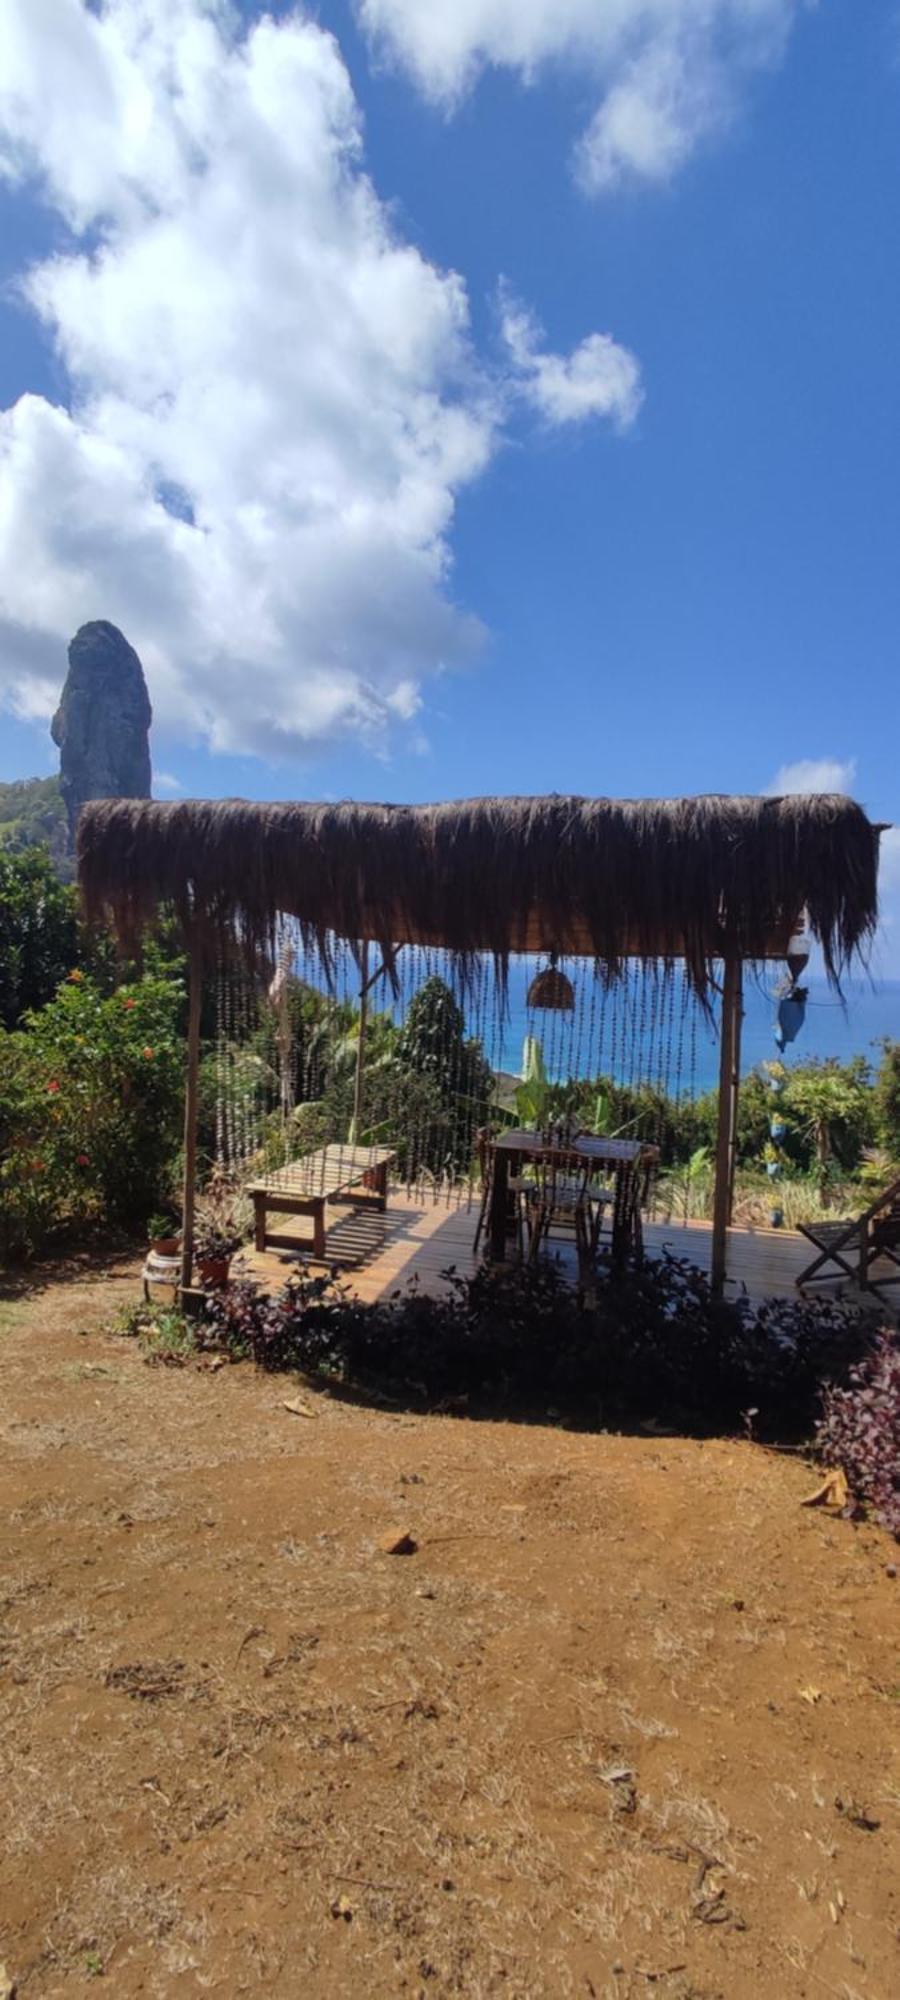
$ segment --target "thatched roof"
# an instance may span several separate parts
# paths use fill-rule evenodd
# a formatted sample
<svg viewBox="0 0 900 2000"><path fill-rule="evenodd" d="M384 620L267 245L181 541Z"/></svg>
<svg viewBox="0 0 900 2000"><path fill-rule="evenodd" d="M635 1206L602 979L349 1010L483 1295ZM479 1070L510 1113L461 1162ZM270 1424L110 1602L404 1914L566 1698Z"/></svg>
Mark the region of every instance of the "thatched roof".
<svg viewBox="0 0 900 2000"><path fill-rule="evenodd" d="M878 834L860 807L843 796L737 797L714 795L676 800L620 801L563 797L484 799L417 807L373 804L102 801L83 807L78 832L79 879L89 919L111 918L123 943L132 944L162 902L174 905L187 931L240 935L248 950L268 949L280 914L292 916L323 949L329 932L355 942L368 938L385 951L401 943L441 944L462 957L489 952L502 970L510 952L544 950L596 958L613 975L627 956L684 962L696 991L707 993L713 962L728 944L748 960L780 956L802 910L833 978L865 946L875 926Z"/></svg>

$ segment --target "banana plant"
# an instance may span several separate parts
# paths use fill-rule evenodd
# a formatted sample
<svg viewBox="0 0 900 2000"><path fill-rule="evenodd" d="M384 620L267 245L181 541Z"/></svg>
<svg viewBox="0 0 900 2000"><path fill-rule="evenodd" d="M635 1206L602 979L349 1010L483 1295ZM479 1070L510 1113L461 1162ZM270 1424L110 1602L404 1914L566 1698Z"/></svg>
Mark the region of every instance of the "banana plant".
<svg viewBox="0 0 900 2000"><path fill-rule="evenodd" d="M546 1123L550 1102L550 1087L547 1077L541 1044L536 1037L525 1036L523 1047L522 1080L515 1092L516 1111L521 1125L533 1129L539 1129Z"/></svg>
<svg viewBox="0 0 900 2000"><path fill-rule="evenodd" d="M607 1137L613 1134L613 1112L611 1099L608 1091L601 1088L596 1094L593 1128L594 1135L598 1137Z"/></svg>
<svg viewBox="0 0 900 2000"><path fill-rule="evenodd" d="M672 1168L666 1177L666 1186L672 1210L679 1206L686 1222L690 1217L692 1189L695 1183L704 1181L709 1174L712 1157L710 1148L704 1144L694 1150L687 1162L680 1166Z"/></svg>

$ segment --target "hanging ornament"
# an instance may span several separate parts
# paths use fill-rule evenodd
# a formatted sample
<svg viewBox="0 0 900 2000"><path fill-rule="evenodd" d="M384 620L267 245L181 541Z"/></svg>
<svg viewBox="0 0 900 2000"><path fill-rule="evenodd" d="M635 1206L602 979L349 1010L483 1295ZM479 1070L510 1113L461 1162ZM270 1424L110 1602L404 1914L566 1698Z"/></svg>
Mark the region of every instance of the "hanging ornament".
<svg viewBox="0 0 900 2000"><path fill-rule="evenodd" d="M789 941L786 953L786 961L794 984L806 968L809 961L810 953L806 935L802 928L798 928Z"/></svg>
<svg viewBox="0 0 900 2000"><path fill-rule="evenodd" d="M784 1138L786 1128L783 1119L774 1116L770 1121L770 1135L773 1141L777 1143Z"/></svg>
<svg viewBox="0 0 900 2000"><path fill-rule="evenodd" d="M548 966L536 974L528 987L526 1001L529 1008L544 1011L573 1011L575 1007L575 994L571 980L557 967L557 953L551 953Z"/></svg>
<svg viewBox="0 0 900 2000"><path fill-rule="evenodd" d="M791 992L779 1000L774 1037L776 1044L781 1050L794 1041L804 1023L806 1008L807 988L794 987Z"/></svg>

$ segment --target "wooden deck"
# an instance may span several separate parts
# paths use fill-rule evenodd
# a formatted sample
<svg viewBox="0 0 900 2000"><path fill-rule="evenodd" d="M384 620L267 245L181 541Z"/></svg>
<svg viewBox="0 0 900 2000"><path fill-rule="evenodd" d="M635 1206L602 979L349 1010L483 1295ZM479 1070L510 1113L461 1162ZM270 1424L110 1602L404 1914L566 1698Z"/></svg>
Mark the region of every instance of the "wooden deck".
<svg viewBox="0 0 900 2000"><path fill-rule="evenodd" d="M402 1190L391 1190L384 1215L369 1209L331 1209L325 1261L318 1264L310 1254L308 1221L285 1219L284 1242L293 1235L297 1247L244 1253L244 1265L253 1276L273 1289L281 1285L302 1259L312 1271L337 1267L361 1300L376 1301L405 1286L413 1276L429 1294L443 1290L441 1273L451 1267L464 1276L474 1271L473 1241L478 1207L419 1200ZM736 1228L729 1231L727 1296L736 1296L744 1289L754 1300L770 1296L796 1296L795 1278L814 1253L803 1237L790 1230ZM664 1247L708 1272L712 1226L702 1221L685 1224L644 1224L647 1253L659 1255ZM566 1242L552 1245L575 1276L574 1251ZM818 1293L831 1293L830 1285L815 1288Z"/></svg>

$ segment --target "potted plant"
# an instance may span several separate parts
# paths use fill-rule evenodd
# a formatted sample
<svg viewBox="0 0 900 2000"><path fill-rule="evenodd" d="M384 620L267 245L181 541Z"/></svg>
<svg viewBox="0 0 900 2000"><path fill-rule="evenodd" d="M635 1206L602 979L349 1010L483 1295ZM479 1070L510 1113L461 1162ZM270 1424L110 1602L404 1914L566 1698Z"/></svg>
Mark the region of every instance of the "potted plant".
<svg viewBox="0 0 900 2000"><path fill-rule="evenodd" d="M195 1247L199 1278L202 1284L211 1287L223 1286L227 1283L230 1260L240 1246L241 1236L213 1222L209 1222L199 1227Z"/></svg>
<svg viewBox="0 0 900 2000"><path fill-rule="evenodd" d="M170 1213L161 1212L153 1215L149 1218L147 1226L148 1238L151 1251L161 1256L175 1256L180 1246L180 1234L178 1224Z"/></svg>

